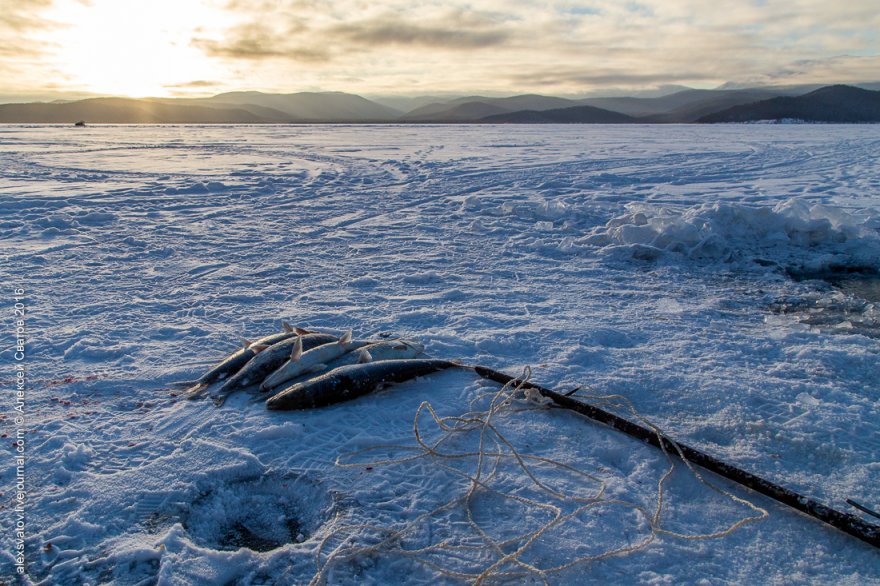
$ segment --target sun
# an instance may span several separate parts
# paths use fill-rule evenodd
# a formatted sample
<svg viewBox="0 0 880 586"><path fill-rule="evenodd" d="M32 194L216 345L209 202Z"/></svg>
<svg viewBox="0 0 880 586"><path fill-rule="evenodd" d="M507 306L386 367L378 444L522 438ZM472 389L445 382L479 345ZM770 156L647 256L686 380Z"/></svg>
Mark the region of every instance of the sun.
<svg viewBox="0 0 880 586"><path fill-rule="evenodd" d="M198 80L222 78L222 68L190 43L193 38L208 31L222 29L226 15L209 0L153 0L149 1L93 0L88 3L70 1L57 4L46 16L55 23L50 40L50 58L61 79L55 81L84 91L100 94L135 97L172 95L175 89Z"/></svg>

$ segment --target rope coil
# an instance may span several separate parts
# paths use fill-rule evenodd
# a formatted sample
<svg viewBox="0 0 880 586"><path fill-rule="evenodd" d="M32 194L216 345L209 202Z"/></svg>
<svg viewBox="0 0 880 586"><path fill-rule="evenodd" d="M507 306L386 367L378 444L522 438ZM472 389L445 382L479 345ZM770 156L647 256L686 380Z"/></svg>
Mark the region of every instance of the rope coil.
<svg viewBox="0 0 880 586"><path fill-rule="evenodd" d="M630 401L620 395L600 396L574 395L617 409L624 409L672 446L697 480L716 493L752 511L723 529L709 533L685 533L664 528L662 522L668 481L676 467L674 458L665 447L663 451L669 465L657 481L655 503L651 508L608 495L608 483L598 476L553 459L521 452L501 431L495 422L501 415L525 411L545 413L552 402L528 386L532 370L527 367L519 380L512 380L492 395L487 408L480 410L474 406L490 395L481 393L471 401L470 411L462 415L440 417L429 401L422 401L415 413L412 430L416 445L376 445L340 456L335 463L342 468L360 468L400 465L422 461L463 481L459 491L443 504L399 526L360 524L339 526L322 540L317 551L316 572L310 584L324 584L333 568L346 561L353 562L372 555L405 556L444 576L479 584L500 580L534 577L549 585L549 576L582 564L635 553L646 548L660 535L689 540L706 540L726 537L743 526L767 518L767 511L711 483L694 468L674 442L638 413ZM542 536L583 514L613 508L623 508L635 513L648 533L635 542L612 546L598 553L580 555L565 563L540 567L536 561L527 559L527 553L540 560L534 546ZM477 500L488 496L497 497L510 506L521 506L549 517L542 524L502 539L489 534L493 528L480 523ZM469 530L441 539L424 547L404 548L406 538L412 538L433 519L456 513L462 515ZM536 468L549 465L593 488L586 496L552 487L540 479ZM396 450L412 453L404 457L352 462L356 457L380 450ZM430 443L420 422L426 414L440 433L439 438ZM505 465L509 463L527 485L505 490L502 486L512 477ZM478 447L475 451L453 449L456 444L464 443L475 435ZM331 551L326 551L331 542L342 539ZM527 495L530 491L544 496L541 500ZM374 543L357 543L372 535ZM463 470L454 464L468 465Z"/></svg>

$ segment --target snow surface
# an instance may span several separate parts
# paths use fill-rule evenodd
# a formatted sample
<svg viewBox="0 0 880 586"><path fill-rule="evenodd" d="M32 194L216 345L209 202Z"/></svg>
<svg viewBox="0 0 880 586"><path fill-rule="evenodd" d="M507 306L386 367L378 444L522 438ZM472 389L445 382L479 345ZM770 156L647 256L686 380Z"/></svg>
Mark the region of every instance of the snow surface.
<svg viewBox="0 0 880 586"><path fill-rule="evenodd" d="M238 338L278 332L281 321L368 338L388 333L421 341L433 356L484 364L516 375L531 365L535 381L557 389L627 397L638 413L681 441L850 513L847 497L876 509L880 504L880 331L877 302L804 276L834 269L880 267L880 126L724 126L222 126L112 127L7 126L0 128L0 236L3 253L4 386L13 388L12 287L27 290L27 553L30 582L48 584L290 584L325 578L330 584L461 583L447 571L479 574L499 558L492 549L429 549L440 544L486 546L461 505L434 512L470 486L460 473L477 459L417 458L393 465L374 461L415 455L400 447L355 453L379 445L416 446L412 422L422 400L446 417L484 409L498 387L463 371L446 371L338 406L306 412L270 412L246 395L233 395L222 408L184 400L166 388L171 381L195 378L238 346ZM647 547L546 575L552 584L879 584L880 562L876 549L710 474L710 482L767 510L770 516L715 539L691 540L660 532ZM566 464L533 463L534 473L550 488L587 499L605 485L604 501L547 530L519 559L547 569L650 538L646 520L625 502L652 511L667 460L656 450L577 416L517 399L492 419L517 452ZM511 539L548 521L547 502L570 514L573 502L541 490L507 457L469 503L473 522L495 540ZM663 529L696 535L719 532L754 512L714 491L679 465L664 492ZM2 466L0 575L12 576L15 467ZM13 461L13 399L0 414L8 461ZM463 433L446 446L455 454L478 450L480 433ZM425 437L441 437L425 413L418 419ZM391 531L407 528L405 536L367 552ZM535 572L506 582L542 583Z"/></svg>

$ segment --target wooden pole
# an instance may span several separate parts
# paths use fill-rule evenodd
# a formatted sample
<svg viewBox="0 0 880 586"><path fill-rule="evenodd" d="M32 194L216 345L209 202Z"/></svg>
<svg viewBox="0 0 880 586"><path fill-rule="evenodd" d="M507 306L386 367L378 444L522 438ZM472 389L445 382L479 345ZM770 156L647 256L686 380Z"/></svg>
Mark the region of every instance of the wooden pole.
<svg viewBox="0 0 880 586"><path fill-rule="evenodd" d="M809 498L726 463L687 445L671 441L649 429L604 410L529 382L520 380L490 368L475 366L474 371L482 377L503 384L521 385L535 390L561 407L574 411L668 452L672 454L681 454L686 460L767 496L822 521L875 547L880 549L880 526L870 524L856 516L838 511Z"/></svg>

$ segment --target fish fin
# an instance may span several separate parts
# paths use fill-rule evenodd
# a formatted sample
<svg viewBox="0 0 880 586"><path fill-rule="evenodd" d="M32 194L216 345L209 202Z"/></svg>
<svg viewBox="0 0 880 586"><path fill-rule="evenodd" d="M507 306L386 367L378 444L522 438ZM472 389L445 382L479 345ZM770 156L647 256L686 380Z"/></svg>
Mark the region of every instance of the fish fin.
<svg viewBox="0 0 880 586"><path fill-rule="evenodd" d="M351 342L353 333L351 329L348 329L339 339L339 344L343 345L347 344Z"/></svg>
<svg viewBox="0 0 880 586"><path fill-rule="evenodd" d="M295 331L293 327L286 321L282 321L282 326L285 332L292 333Z"/></svg>
<svg viewBox="0 0 880 586"><path fill-rule="evenodd" d="M358 362L359 364L363 364L372 362L373 358L369 351L364 349L359 352L360 356Z"/></svg>
<svg viewBox="0 0 880 586"><path fill-rule="evenodd" d="M203 394L208 385L202 383L198 383L182 391L186 394L187 399L191 399L189 400L200 398Z"/></svg>
<svg viewBox="0 0 880 586"><path fill-rule="evenodd" d="M195 380L188 381L182 381L168 382L168 386L177 388L182 387L188 387L199 384L199 381Z"/></svg>
<svg viewBox="0 0 880 586"><path fill-rule="evenodd" d="M259 344L251 347L249 348L255 352L255 354L260 352L268 348L270 346L266 344Z"/></svg>
<svg viewBox="0 0 880 586"><path fill-rule="evenodd" d="M303 346L301 336L297 338L290 356L290 361L294 362L298 361L301 357L303 353Z"/></svg>
<svg viewBox="0 0 880 586"><path fill-rule="evenodd" d="M253 342L243 337L239 338L242 344L245 349L249 348L252 344Z"/></svg>
<svg viewBox="0 0 880 586"><path fill-rule="evenodd" d="M314 366L308 370L308 373L312 373L320 371L326 368L327 366L326 364L322 363L314 365Z"/></svg>
<svg viewBox="0 0 880 586"><path fill-rule="evenodd" d="M294 327L294 332L298 334L299 335L305 335L313 333L312 331L308 330L298 327Z"/></svg>

